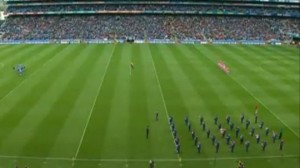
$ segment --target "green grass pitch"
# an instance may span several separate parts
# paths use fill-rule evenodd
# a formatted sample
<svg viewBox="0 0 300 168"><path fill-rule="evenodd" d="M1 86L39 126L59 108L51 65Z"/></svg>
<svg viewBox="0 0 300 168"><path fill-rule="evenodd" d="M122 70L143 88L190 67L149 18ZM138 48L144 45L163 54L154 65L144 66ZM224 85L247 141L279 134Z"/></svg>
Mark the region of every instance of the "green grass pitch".
<svg viewBox="0 0 300 168"><path fill-rule="evenodd" d="M247 168L299 168L299 48L291 46L256 46L234 45L200 45L126 44L87 45L0 45L0 168L11 168L28 166L32 168L140 168L149 167L149 160L154 159L156 168L236 168L238 159L244 161ZM225 116L230 115L235 126L240 126L247 140L251 141L250 149L248 153L235 137L234 131L228 131L238 143L233 154L231 153L213 120L217 114L225 129L230 127L225 123ZM262 152L261 147L240 122L242 111L251 121L250 128L255 127L257 132L261 134L261 140L267 140L268 144L266 151ZM200 127L199 116L203 116L207 126L217 138L221 145L219 154L215 154L215 148ZM168 122L168 116L174 117L181 143L182 152L178 155L175 150L175 146ZM198 154L190 133L184 122L185 116L189 116L193 128L202 144L202 152ZM259 122L264 121L266 127L270 128L270 135L266 137L263 130L259 130L258 124L254 124L254 113L257 103L259 107ZM283 129L284 151L279 151L279 141L273 144L271 138L272 130L278 131ZM228 76L217 67L217 60L222 60L232 69ZM28 68L23 76L20 76L11 68L20 62ZM148 124L150 128L150 138L146 140L145 129ZM129 66L132 61L136 65L132 71ZM155 112L159 112L159 120L155 121Z"/></svg>

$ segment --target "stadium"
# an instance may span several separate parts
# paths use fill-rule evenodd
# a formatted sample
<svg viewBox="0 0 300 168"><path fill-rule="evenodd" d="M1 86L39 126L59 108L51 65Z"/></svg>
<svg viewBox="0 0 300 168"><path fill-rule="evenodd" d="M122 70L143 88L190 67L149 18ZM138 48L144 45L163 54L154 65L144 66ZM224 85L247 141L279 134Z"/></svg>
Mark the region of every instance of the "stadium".
<svg viewBox="0 0 300 168"><path fill-rule="evenodd" d="M300 11L299 0L108 0L0 0L0 168L201 168L299 168L299 156L300 56L299 46L300 36Z"/></svg>

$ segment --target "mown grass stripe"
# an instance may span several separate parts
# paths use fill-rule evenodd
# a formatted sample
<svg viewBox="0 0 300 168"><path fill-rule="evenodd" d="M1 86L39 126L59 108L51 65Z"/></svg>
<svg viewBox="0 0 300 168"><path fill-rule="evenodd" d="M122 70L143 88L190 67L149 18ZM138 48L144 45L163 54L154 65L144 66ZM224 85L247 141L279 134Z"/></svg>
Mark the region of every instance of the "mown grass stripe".
<svg viewBox="0 0 300 168"><path fill-rule="evenodd" d="M225 117L226 114L231 114L231 117L235 120L239 120L240 115L234 115L234 113L240 113L247 111L252 107L254 103L251 97L242 90L242 88L237 85L228 78L228 76L223 73L216 65L216 63L210 61L205 55L203 50L197 50L194 46L188 45L182 53L186 53L186 61L190 60L195 57L198 61L194 65L194 72L200 79L196 78L199 80L203 78L206 79L207 83L206 85L210 86L219 97L220 94L220 100L222 100L224 104L228 107L228 111L224 110L223 112L217 111L219 112L209 112L215 114L219 113L220 117ZM205 68L195 65L199 65L199 62L205 62L208 68ZM208 94L209 96L212 91L206 91L210 93L205 95L204 99L205 99ZM206 74L215 74L210 76ZM215 116L212 116L211 122ZM208 102L204 103L207 104L211 104ZM199 75L200 72L203 75ZM207 87L204 88L207 89ZM198 92L201 93L201 91ZM207 101L211 100L206 100Z"/></svg>
<svg viewBox="0 0 300 168"><path fill-rule="evenodd" d="M266 85L261 85L261 89L265 94L266 92L267 96L266 100L272 100L277 99L274 101L277 101L280 106L275 110L278 111L290 111L292 115L293 114L292 112L300 111L298 109L297 102L299 102L299 97L297 93L299 93L294 91L296 90L294 89L299 90L299 85L294 85L296 84L291 81L289 81L289 85L282 84L276 81L278 80L275 80L274 82L274 78L276 79L276 77L272 78L272 79L265 79L265 84ZM293 118L288 120L293 123L298 123L295 117L292 117ZM281 119L286 117L286 119L290 117L282 116L281 115ZM288 70L287 73L283 74L282 75L288 74ZM287 100L287 97L289 101L285 101ZM268 84L266 84L267 80ZM289 102L293 102L292 104ZM279 74L276 75L280 76ZM248 81L251 82L253 81Z"/></svg>
<svg viewBox="0 0 300 168"><path fill-rule="evenodd" d="M166 101L163 90L162 89L161 82L160 82L156 67L156 64L153 57L152 53L151 52L151 57L152 61L155 74L156 78L160 93L162 101L163 101L164 109L167 119L167 123L168 121L168 120L170 117L170 115L168 111L167 105L165 99ZM177 153L177 157L179 162L181 162L181 157L179 153ZM172 130L171 127L169 127L171 132L171 136L173 136L172 134ZM173 142L176 147L176 144L174 140ZM175 120L174 122L176 122Z"/></svg>
<svg viewBox="0 0 300 168"><path fill-rule="evenodd" d="M246 46L242 46L240 47L236 47L236 49L240 49L245 48L246 51L252 50L250 51L254 54L252 54L252 57L254 57L258 60L262 60L261 59L262 54L264 59L262 62L258 62L260 63L258 64L262 66L264 63L268 63L270 62L273 68L271 73L268 74L271 76L276 76L278 79L278 76L282 76L291 77L290 75L292 72L292 76L294 76L298 77L297 73L298 73L299 66L298 65L299 60L289 60L288 57L284 57L278 52L281 50L271 49L267 48L269 47L264 48L256 47L251 47L251 46L246 48ZM254 53L260 53L259 55ZM288 82L284 83L287 84L288 84Z"/></svg>
<svg viewBox="0 0 300 168"><path fill-rule="evenodd" d="M104 149L104 142L107 130L107 126L109 121L109 114L111 106L112 100L113 94L114 96L115 89L114 85L116 84L117 73L118 67L114 68L116 63L118 65L120 60L119 57L122 48L120 45L116 45L113 53L110 53L111 58L107 56L107 58L111 59L107 69L105 77L103 77L102 85L102 89L101 89L94 108L94 111L89 122L89 124L86 130L85 137L83 140L80 151L77 157L82 157L87 156L93 158L97 158L101 157ZM101 119L101 122L98 121Z"/></svg>
<svg viewBox="0 0 300 168"><path fill-rule="evenodd" d="M11 46L8 48L4 50L1 50L0 54L0 58L1 62L3 62L7 59L11 57L14 57L14 54L24 50L25 49L31 47L28 45L14 45L16 46Z"/></svg>
<svg viewBox="0 0 300 168"><path fill-rule="evenodd" d="M129 158L134 158L139 151L143 151L139 157L144 157L149 158L153 155L152 140L154 140L153 133L153 128L151 123L149 120L148 102L147 104L148 98L147 89L145 86L145 82L146 78L145 71L146 65L144 64L143 57L144 57L140 46L136 45L132 45L127 48L130 50L127 56L130 58L128 63L128 67L131 71L129 91L129 96L130 94L129 101L130 105L129 106L129 122L128 126L129 140L128 139L129 147ZM148 125L151 131L150 133L150 137L147 141L146 137L145 130ZM131 70L130 66L130 62L135 63L135 68Z"/></svg>
<svg viewBox="0 0 300 168"><path fill-rule="evenodd" d="M39 68L43 66L45 62L46 62L53 57L52 56L61 51L64 46L56 47L58 46L54 46L47 48L43 48L38 52L41 53L46 53L44 54L40 54L33 57L25 57L22 59L15 59L13 65L14 65L18 63L21 63L25 65L27 69L26 72L23 77L19 77L17 73L18 72L16 72L12 70L12 66L9 66L2 71L2 74L0 71L0 75L5 74L6 74L5 77L0 80L0 88L1 92L0 93L0 97L3 98L12 90L20 84L25 79L29 78L31 74L34 74L37 70L38 72Z"/></svg>
<svg viewBox="0 0 300 168"><path fill-rule="evenodd" d="M285 122L283 120L279 119L279 118L276 113L273 113L259 98L254 97L259 103L263 103L262 106L264 106L264 108L266 108L268 112L273 115L273 117L277 118L277 120L287 127L291 132L298 137L299 137L299 135L294 133L296 132L292 129L291 128L289 125L285 124ZM210 51L220 52L219 53L221 52L219 51L215 51L221 48L213 47L215 48ZM223 49L220 50L224 53L229 52L227 49L227 51L223 51L226 50L223 46ZM254 95L251 93L252 92L247 89L246 91L250 93L248 94ZM271 97L270 95L269 99L275 99L276 95L275 97ZM263 93L264 90L265 89L261 89ZM236 60L235 60L236 62L241 62ZM230 58L226 57L227 60ZM231 56L230 59L233 59ZM243 87L242 84L241 86ZM237 64L239 63L235 63Z"/></svg>
<svg viewBox="0 0 300 168"><path fill-rule="evenodd" d="M110 85L108 89L112 89L111 87L113 86L115 90L114 95L112 95L112 101L110 107L110 111L105 111L109 113L106 135L104 137L104 142L102 150L102 154L109 157L125 157L129 155L130 150L128 146L127 147L129 138L128 129L130 114L129 115L130 103L130 76L128 67L130 62L129 57L131 53L131 48L130 44L125 44L122 48L121 52L118 56L119 61L118 64L112 64L111 68L117 68L116 77L116 82L114 86ZM122 122L122 126L118 125ZM115 133L113 136L111 132ZM121 151L117 149L122 149Z"/></svg>
<svg viewBox="0 0 300 168"><path fill-rule="evenodd" d="M30 152L36 152L30 148L34 144L39 147L39 154L43 156L48 156L50 152L55 144L58 136L66 121L72 111L71 110L75 103L74 99L76 99L80 93L81 84L86 82L87 76L83 75L81 76L81 80L77 82L77 77L79 77L84 69L86 69L85 64L89 61L88 57L83 55L88 55L95 49L91 46L80 46L71 52L72 58L71 62L68 59L68 65L66 62L64 67L60 69L60 74L54 77L55 79L53 80L53 76L49 75L48 77L50 80L46 83L42 84L49 88L47 85L49 85L54 88L56 88L56 93L50 92L51 96L49 97L55 97L56 99L42 118L38 121L38 125L36 125L36 129L33 131L34 133L22 149L21 154L33 154ZM65 150L60 152L66 154L70 150ZM43 95L47 95L47 89L40 99L43 99ZM60 83L58 85L52 84L52 82ZM60 150L64 148L65 147L61 147ZM42 144L41 146L38 144ZM73 84L76 83L76 85Z"/></svg>
<svg viewBox="0 0 300 168"><path fill-rule="evenodd" d="M31 78L31 80L27 80L26 86L25 83L18 88L19 91L15 90L10 97L14 98L13 99L9 104L6 104L8 112L3 115L1 119L3 121L11 121L8 126L7 124L9 123L3 122L0 123L0 127L7 127L7 129L2 131L1 133L1 137L0 141L2 145L3 140L15 129L16 129L19 124L24 117L26 116L28 111L32 108L33 104L35 104L37 100L41 98L42 94L40 93L42 93L48 89L47 85L42 85L39 80L34 80ZM44 78L43 82L47 83L51 83L51 78L47 74L43 74L46 76L40 76L39 77L39 78L44 77ZM57 76L55 72L55 70L52 71L48 71L48 74L54 75L52 76ZM19 99L15 99L12 95L17 94ZM64 62L61 62L61 63L56 66L64 66ZM57 68L56 70L57 74L61 69ZM46 65L50 65L49 62L48 64L44 64ZM36 77L37 76L32 76L32 77ZM30 99L27 98L30 97ZM10 100L5 100L8 101Z"/></svg>

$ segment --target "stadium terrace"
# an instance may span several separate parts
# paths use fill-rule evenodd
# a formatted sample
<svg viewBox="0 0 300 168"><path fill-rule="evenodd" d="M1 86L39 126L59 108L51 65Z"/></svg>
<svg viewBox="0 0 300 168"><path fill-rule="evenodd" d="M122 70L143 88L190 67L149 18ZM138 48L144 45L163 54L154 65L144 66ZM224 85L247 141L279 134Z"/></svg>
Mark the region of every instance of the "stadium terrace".
<svg viewBox="0 0 300 168"><path fill-rule="evenodd" d="M66 39L91 41L92 40L118 40L123 41L128 38L133 38L140 41L152 41L156 39L175 42L202 41L210 42L213 41L254 41L263 42L270 41L291 42L292 38L299 33L299 22L300 14L299 6L292 3L282 7L285 4L267 3L238 3L234 8L231 3L217 2L213 3L201 2L150 2L136 1L130 2L123 2L105 1L104 3L96 1L73 1L75 2L63 1L42 2L34 1L8 1L8 6L6 11L7 17L5 23L1 27L0 32L4 35L0 36L3 41L19 40L62 40Z"/></svg>
<svg viewBox="0 0 300 168"><path fill-rule="evenodd" d="M300 44L300 11L299 0L127 0L0 0L0 168L299 168L300 160L300 116Z"/></svg>

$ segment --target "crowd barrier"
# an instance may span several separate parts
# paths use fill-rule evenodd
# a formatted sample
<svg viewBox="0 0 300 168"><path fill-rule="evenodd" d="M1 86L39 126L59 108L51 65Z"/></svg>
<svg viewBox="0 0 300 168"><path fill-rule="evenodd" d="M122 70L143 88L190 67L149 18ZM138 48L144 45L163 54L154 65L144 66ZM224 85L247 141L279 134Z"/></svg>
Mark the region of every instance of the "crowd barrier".
<svg viewBox="0 0 300 168"><path fill-rule="evenodd" d="M150 38L149 43L162 44L175 44L176 42L176 41L169 39L151 39Z"/></svg>
<svg viewBox="0 0 300 168"><path fill-rule="evenodd" d="M192 40L194 39L188 40L181 40L181 41L169 39L155 39L145 40L139 39L134 41L134 43L139 43L139 44L143 43L164 44L176 44L174 43L190 44L233 44L258 45L264 45L268 44L275 45L281 45L284 43L283 42L276 40L269 41L257 40L243 40L239 41L233 40L209 40L211 41L203 40ZM126 43L126 40L122 39L108 40L110 39L90 39L86 40L74 39L65 39L63 40L4 40L0 40L0 44L78 44L82 43L87 44L102 44L121 43ZM283 44L287 44L289 43L285 43Z"/></svg>

